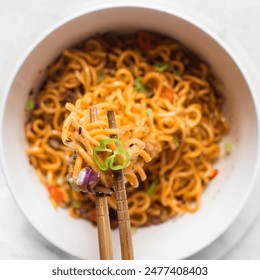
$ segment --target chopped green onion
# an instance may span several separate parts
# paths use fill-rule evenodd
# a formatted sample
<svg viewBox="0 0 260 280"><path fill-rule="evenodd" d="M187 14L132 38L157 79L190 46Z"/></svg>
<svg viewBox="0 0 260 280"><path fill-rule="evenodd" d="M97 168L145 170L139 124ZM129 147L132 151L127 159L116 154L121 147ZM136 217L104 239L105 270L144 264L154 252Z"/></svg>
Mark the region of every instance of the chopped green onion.
<svg viewBox="0 0 260 280"><path fill-rule="evenodd" d="M77 209L81 207L82 203L78 201L74 201L73 203L73 207Z"/></svg>
<svg viewBox="0 0 260 280"><path fill-rule="evenodd" d="M104 80L105 76L105 72L102 70L100 71L98 71L97 76L97 82L98 84L102 82Z"/></svg>
<svg viewBox="0 0 260 280"><path fill-rule="evenodd" d="M149 87L147 86L142 83L142 77L139 77L134 80L134 89L138 92L145 92L147 96L148 98L149 96L149 98L153 96L153 90Z"/></svg>
<svg viewBox="0 0 260 280"><path fill-rule="evenodd" d="M29 98L26 103L25 108L26 111L28 112L34 109L35 106L34 101L30 98Z"/></svg>
<svg viewBox="0 0 260 280"><path fill-rule="evenodd" d="M152 109L151 108L147 108L145 112L148 117L152 114Z"/></svg>
<svg viewBox="0 0 260 280"><path fill-rule="evenodd" d="M149 187L149 188L146 193L148 196L151 196L155 189L155 188L157 185L159 181L159 179L157 176L152 182Z"/></svg>
<svg viewBox="0 0 260 280"><path fill-rule="evenodd" d="M64 179L61 175L59 178L58 176L58 180L57 178L56 182L58 185L62 185L64 183Z"/></svg>
<svg viewBox="0 0 260 280"><path fill-rule="evenodd" d="M176 147L176 148L179 147L180 144L179 140L175 137L174 136L173 140Z"/></svg>
<svg viewBox="0 0 260 280"><path fill-rule="evenodd" d="M215 81L215 86L218 92L223 92L225 87L224 84L218 81Z"/></svg>
<svg viewBox="0 0 260 280"><path fill-rule="evenodd" d="M169 67L168 63L159 63L161 64L157 64L152 67L159 72L163 72L168 69L168 65Z"/></svg>
<svg viewBox="0 0 260 280"><path fill-rule="evenodd" d="M184 74L182 72L177 70L173 70L173 73L179 76L182 76Z"/></svg>
<svg viewBox="0 0 260 280"><path fill-rule="evenodd" d="M233 149L233 145L230 143L225 143L224 145L224 149L226 154L231 154Z"/></svg>
<svg viewBox="0 0 260 280"><path fill-rule="evenodd" d="M135 79L134 82L134 87L137 92L139 92L146 91L146 87L143 85L142 81L142 77L139 77Z"/></svg>
<svg viewBox="0 0 260 280"><path fill-rule="evenodd" d="M131 226L131 233L134 234L137 230L138 229L134 226Z"/></svg>
<svg viewBox="0 0 260 280"><path fill-rule="evenodd" d="M70 188L67 192L71 200L73 198L72 195L72 189Z"/></svg>

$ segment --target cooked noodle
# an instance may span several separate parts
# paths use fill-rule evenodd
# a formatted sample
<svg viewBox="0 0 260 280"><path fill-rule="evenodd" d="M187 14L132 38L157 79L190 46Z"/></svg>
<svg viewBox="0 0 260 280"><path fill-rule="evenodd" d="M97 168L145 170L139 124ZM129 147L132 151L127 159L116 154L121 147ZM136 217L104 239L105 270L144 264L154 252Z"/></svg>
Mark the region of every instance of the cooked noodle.
<svg viewBox="0 0 260 280"><path fill-rule="evenodd" d="M113 187L112 172L100 171L93 160L93 147L99 146L102 139L109 138L109 134L117 134L131 157L130 164L123 170L127 188L131 224L136 227L160 223L180 213L193 213L199 209L201 194L209 182L217 173L213 166L213 161L219 157L219 143L223 134L228 131L228 125L221 111L223 101L222 92L208 65L176 41L159 35L142 32L137 34L111 34L97 35L74 48L65 50L55 63L50 66L47 79L40 92L33 97L35 105L25 126L25 131L29 146L27 154L41 181L49 191L51 200L54 206L68 207L72 217L82 217L95 222L95 200L92 194L80 192L71 189L66 178L67 173L75 180L83 167L89 166L95 171L100 172L100 182L106 187ZM108 128L106 113L108 109L116 112L117 129L112 130ZM115 199L112 195L109 200L112 227L116 226ZM98 121L90 124L88 108L95 105L98 109ZM68 147L62 145L61 137Z"/></svg>

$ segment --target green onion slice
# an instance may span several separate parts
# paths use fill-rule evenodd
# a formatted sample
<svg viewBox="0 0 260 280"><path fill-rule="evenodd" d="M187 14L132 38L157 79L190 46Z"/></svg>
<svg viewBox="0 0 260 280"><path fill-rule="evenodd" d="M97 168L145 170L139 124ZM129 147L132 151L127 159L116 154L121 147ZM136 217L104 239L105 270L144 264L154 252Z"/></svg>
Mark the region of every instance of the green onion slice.
<svg viewBox="0 0 260 280"><path fill-rule="evenodd" d="M225 143L224 145L224 149L226 153L227 154L231 154L233 149L233 147L232 143Z"/></svg>
<svg viewBox="0 0 260 280"><path fill-rule="evenodd" d="M131 233L134 234L137 230L138 229L134 226L131 226Z"/></svg>
<svg viewBox="0 0 260 280"><path fill-rule="evenodd" d="M173 73L179 76L182 76L184 74L182 72L177 70L173 70Z"/></svg>
<svg viewBox="0 0 260 280"><path fill-rule="evenodd" d="M158 184L159 180L159 179L157 176L152 182L149 187L149 188L146 193L148 196L151 196L155 189Z"/></svg>
<svg viewBox="0 0 260 280"><path fill-rule="evenodd" d="M225 87L223 83L218 81L215 81L215 86L218 92L223 92Z"/></svg>
<svg viewBox="0 0 260 280"><path fill-rule="evenodd" d="M105 72L102 70L101 70L97 72L97 82L98 84L102 82L104 80L105 76Z"/></svg>
<svg viewBox="0 0 260 280"><path fill-rule="evenodd" d="M148 117L152 114L152 109L151 108L147 108L145 112Z"/></svg>
<svg viewBox="0 0 260 280"><path fill-rule="evenodd" d="M159 72L163 72L167 70L169 66L168 63L159 63L161 64L157 64L152 67Z"/></svg>
<svg viewBox="0 0 260 280"><path fill-rule="evenodd" d="M146 91L146 87L143 85L142 81L142 77L139 77L135 79L134 82L134 88L137 92L141 92Z"/></svg>
<svg viewBox="0 0 260 280"><path fill-rule="evenodd" d="M78 201L74 201L73 203L73 207L77 209L81 207L82 203Z"/></svg>
<svg viewBox="0 0 260 280"><path fill-rule="evenodd" d="M29 98L26 103L25 106L25 110L28 112L34 109L35 105L33 100L30 98Z"/></svg>
<svg viewBox="0 0 260 280"><path fill-rule="evenodd" d="M175 137L174 136L173 140L176 147L177 149L180 145L180 144L179 140Z"/></svg>

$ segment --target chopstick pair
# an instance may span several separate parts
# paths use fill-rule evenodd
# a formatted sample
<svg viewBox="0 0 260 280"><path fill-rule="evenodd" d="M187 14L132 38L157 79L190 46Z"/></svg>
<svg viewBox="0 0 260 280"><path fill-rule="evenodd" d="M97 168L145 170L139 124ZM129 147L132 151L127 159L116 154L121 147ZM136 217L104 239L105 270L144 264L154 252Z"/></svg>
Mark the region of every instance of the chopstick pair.
<svg viewBox="0 0 260 280"><path fill-rule="evenodd" d="M117 215L119 231L120 238L121 256L123 260L129 260L134 259L131 229L129 212L128 207L127 197L124 180L123 171L121 170L117 170L113 172L115 183L115 190L117 210ZM96 206L97 224L99 245L100 259L104 260L113 259L112 243L111 238L111 233L109 215L107 194L103 193L96 193ZM113 110L109 110L107 113L108 121L109 128L116 128L116 124L115 115ZM90 121L93 122L97 121L98 117L96 107L92 107L89 109L90 115ZM117 135L109 135L113 138L117 138Z"/></svg>

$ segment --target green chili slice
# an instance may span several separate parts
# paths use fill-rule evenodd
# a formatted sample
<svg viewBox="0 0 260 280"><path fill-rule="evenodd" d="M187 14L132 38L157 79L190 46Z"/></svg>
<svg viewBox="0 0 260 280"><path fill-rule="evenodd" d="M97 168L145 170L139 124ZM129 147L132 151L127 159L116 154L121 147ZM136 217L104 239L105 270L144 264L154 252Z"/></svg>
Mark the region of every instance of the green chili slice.
<svg viewBox="0 0 260 280"><path fill-rule="evenodd" d="M104 171L108 169L115 170L120 170L124 168L128 165L130 160L130 156L128 152L127 151L123 149L123 144L124 145L122 141L116 138L107 138L109 139L104 139L100 142L100 146L97 146L93 148L93 158L95 163L99 169ZM98 151L99 152L112 152L112 155L108 156L105 160L103 164L101 163L100 162L97 156ZM117 155L120 155L124 157L124 162L120 165L114 163L115 159ZM116 143L118 148L114 151L111 151L113 150L107 148L107 145L111 143Z"/></svg>

